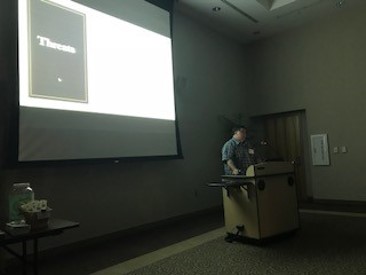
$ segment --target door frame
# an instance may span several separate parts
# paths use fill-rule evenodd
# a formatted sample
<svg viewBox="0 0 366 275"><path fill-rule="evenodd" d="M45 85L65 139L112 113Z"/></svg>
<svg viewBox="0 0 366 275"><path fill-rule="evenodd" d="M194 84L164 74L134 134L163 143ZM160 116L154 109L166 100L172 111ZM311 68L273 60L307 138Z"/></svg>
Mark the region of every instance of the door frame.
<svg viewBox="0 0 366 275"><path fill-rule="evenodd" d="M297 186L298 192L297 190L298 202L307 202L313 200L313 194L311 185L310 180L311 178L309 173L310 155L309 150L305 149L309 147L309 143L307 131L306 114L306 109L298 109L298 110L260 115L250 117L250 122L251 126L250 128L254 129L254 135L258 134L258 132L264 136L264 122L270 120L268 119L284 118L292 116L298 116L300 125L299 134L300 140L298 145L301 153L297 162L300 161L301 162L296 164L303 170L299 173L303 179L301 180L296 180L300 184ZM300 176L295 174L295 177Z"/></svg>

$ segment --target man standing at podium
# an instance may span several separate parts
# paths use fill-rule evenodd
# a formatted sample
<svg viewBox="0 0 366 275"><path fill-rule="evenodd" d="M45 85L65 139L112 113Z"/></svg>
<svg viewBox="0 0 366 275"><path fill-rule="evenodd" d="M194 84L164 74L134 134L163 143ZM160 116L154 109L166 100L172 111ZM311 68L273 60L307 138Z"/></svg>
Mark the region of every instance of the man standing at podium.
<svg viewBox="0 0 366 275"><path fill-rule="evenodd" d="M224 171L226 175L232 175L245 174L248 167L251 165L258 163L258 159L253 148L246 139L247 134L247 130L245 126L239 126L233 128L232 133L233 135L231 139L226 142L223 146L222 151L222 159L224 166Z"/></svg>

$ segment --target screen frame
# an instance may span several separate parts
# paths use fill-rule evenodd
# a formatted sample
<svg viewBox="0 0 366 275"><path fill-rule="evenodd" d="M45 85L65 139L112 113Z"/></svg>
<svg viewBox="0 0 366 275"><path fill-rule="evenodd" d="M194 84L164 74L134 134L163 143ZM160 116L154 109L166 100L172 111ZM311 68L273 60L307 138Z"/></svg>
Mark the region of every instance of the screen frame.
<svg viewBox="0 0 366 275"><path fill-rule="evenodd" d="M19 125L20 110L19 97L19 62L18 49L19 45L18 32L18 1L11 1L11 9L14 16L11 17L13 27L10 40L16 44L13 54L10 54L8 58L9 66L16 74L8 74L7 80L9 88L6 94L8 105L5 111L8 115L6 120L7 124L5 127L4 138L4 161L1 165L6 168L11 168L35 166L46 166L44 165L61 166L79 164L94 164L101 163L120 164L128 162L166 160L183 159L180 135L179 130L179 118L177 112L177 103L176 90L174 86L175 130L176 138L177 154L165 156L148 156L126 157L113 157L91 158L66 159L56 160L42 160L18 161ZM150 3L169 12L170 30L172 49L173 77L175 69L174 46L173 28L174 12L174 1L168 0L144 0ZM15 55L15 62L12 64L12 59Z"/></svg>

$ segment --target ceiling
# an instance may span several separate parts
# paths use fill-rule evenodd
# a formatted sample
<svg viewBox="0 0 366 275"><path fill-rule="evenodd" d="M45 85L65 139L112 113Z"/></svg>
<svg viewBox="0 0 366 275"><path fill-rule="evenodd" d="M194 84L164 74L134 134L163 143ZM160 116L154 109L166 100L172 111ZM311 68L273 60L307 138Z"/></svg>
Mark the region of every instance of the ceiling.
<svg viewBox="0 0 366 275"><path fill-rule="evenodd" d="M366 0L176 0L176 8L183 13L192 17L217 31L233 38L243 43L247 43L252 41L271 36L289 29L298 27L321 17L331 16L333 14L342 12L347 9L354 8Z"/></svg>

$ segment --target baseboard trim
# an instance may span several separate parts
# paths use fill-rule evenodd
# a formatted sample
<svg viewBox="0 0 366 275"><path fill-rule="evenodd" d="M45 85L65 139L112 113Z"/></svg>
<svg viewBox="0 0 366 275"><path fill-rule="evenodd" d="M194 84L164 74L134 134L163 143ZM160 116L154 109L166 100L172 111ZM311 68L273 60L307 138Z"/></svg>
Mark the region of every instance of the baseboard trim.
<svg viewBox="0 0 366 275"><path fill-rule="evenodd" d="M320 199L313 199L313 200L305 202L299 202L299 209L310 210L332 211L339 212L363 213L366 213L366 202L364 201L354 201L342 200Z"/></svg>
<svg viewBox="0 0 366 275"><path fill-rule="evenodd" d="M311 214L330 215L341 216L358 217L362 218L366 218L366 213L345 212L329 211L320 210L306 209L300 209L299 211L300 213Z"/></svg>

